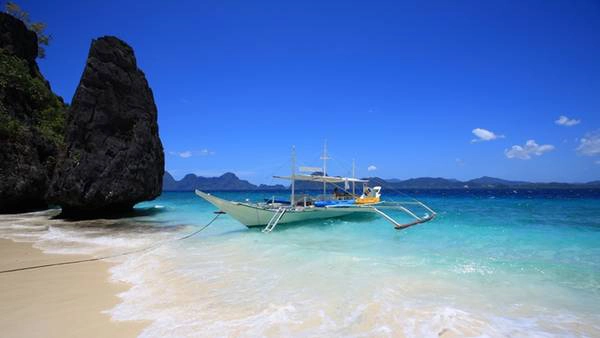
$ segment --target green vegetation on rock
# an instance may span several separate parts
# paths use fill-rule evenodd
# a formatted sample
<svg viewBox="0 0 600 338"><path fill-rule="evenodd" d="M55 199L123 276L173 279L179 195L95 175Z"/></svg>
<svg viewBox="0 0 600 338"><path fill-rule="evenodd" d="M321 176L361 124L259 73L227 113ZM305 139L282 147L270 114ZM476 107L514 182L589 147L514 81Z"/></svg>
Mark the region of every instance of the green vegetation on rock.
<svg viewBox="0 0 600 338"><path fill-rule="evenodd" d="M39 133L47 140L60 146L63 142L65 113L66 105L50 89L42 78L32 76L26 62L0 49L0 137L11 138L18 138L31 127L31 131Z"/></svg>
<svg viewBox="0 0 600 338"><path fill-rule="evenodd" d="M25 22L17 17L25 15L14 8L10 12L7 4L7 13L0 12L0 168L0 212L19 212L44 208L47 204L45 196L59 156L59 150L64 147L64 137L66 106L60 97L53 93L49 84L41 73L35 60L40 56L40 37L44 25L32 25L25 16Z"/></svg>

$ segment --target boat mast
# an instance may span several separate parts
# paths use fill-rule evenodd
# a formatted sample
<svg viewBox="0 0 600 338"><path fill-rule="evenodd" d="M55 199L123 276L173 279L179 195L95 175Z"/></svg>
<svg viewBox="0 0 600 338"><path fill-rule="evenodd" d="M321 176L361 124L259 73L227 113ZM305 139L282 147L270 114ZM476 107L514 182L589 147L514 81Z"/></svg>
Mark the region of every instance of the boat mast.
<svg viewBox="0 0 600 338"><path fill-rule="evenodd" d="M295 146L292 146L291 167L292 171L291 172L291 191L290 202L290 206L294 207L295 193L295 175L296 157Z"/></svg>
<svg viewBox="0 0 600 338"><path fill-rule="evenodd" d="M327 157L327 141L325 140L324 144L324 148L323 155L321 158L323 161L323 176L327 176L327 160L331 158ZM324 179L323 184L323 193L325 199L326 191L326 182Z"/></svg>
<svg viewBox="0 0 600 338"><path fill-rule="evenodd" d="M352 178L355 179L355 161L353 158L352 165ZM352 186L352 193L354 197L355 195L355 182L353 179Z"/></svg>

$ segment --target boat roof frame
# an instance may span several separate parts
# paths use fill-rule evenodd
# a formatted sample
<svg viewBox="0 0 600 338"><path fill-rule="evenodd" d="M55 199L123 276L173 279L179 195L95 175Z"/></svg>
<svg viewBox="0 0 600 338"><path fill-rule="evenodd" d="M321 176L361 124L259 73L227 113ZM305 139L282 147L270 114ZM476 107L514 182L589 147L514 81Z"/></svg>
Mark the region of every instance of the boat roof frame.
<svg viewBox="0 0 600 338"><path fill-rule="evenodd" d="M330 183L342 183L346 182L353 183L351 182L360 183L367 183L370 181L368 180L337 176L315 175L311 175L297 174L299 175L287 176L272 176L275 178L288 180L303 181L319 182Z"/></svg>

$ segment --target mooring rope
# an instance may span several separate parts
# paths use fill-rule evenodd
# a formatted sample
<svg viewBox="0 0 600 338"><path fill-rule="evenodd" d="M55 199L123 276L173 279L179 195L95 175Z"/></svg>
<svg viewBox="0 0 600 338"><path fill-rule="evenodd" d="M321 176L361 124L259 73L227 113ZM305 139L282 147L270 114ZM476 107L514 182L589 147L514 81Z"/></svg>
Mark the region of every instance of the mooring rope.
<svg viewBox="0 0 600 338"><path fill-rule="evenodd" d="M194 236L202 231L212 224L222 213L217 213L215 217L209 222L201 228L191 233L181 237L170 240L158 242L146 247L126 252L110 255L85 259L76 260L54 263L45 264L11 269L5 270L0 271L0 274L37 269L56 266L76 264L80 263L97 261L129 255L146 251L150 251L155 249L167 243L172 242L183 240Z"/></svg>

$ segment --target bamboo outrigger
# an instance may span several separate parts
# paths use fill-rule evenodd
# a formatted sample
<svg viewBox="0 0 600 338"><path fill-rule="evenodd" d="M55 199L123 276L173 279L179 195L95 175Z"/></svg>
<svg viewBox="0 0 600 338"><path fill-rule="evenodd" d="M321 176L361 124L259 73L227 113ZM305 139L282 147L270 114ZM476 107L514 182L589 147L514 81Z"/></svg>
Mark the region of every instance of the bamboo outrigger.
<svg viewBox="0 0 600 338"><path fill-rule="evenodd" d="M290 180L291 184L290 202L271 199L261 203L240 202L228 201L198 190L195 191L197 195L248 227L262 227L264 232L270 232L279 224L294 223L312 220L334 218L360 214L374 214L379 215L394 225L397 230L405 229L411 226L427 222L435 218L436 214L431 208L419 201L407 202L381 201L381 186L369 187L368 180L358 179L351 177L328 176L326 172L327 150L326 145L322 156L323 162L322 174L296 174L295 149L292 150L292 168L290 176L273 176L276 178ZM296 196L295 181L323 182L323 195L319 198L315 198L305 195L300 198ZM390 209L401 211L415 219L409 223L400 223L381 210ZM327 195L327 184L336 185L344 183L343 194L331 196ZM410 205L417 206L428 212L421 218L409 209ZM360 196L355 193L356 183L363 183L363 191ZM352 183L352 192L348 192L350 183ZM322 168L308 168L313 170Z"/></svg>

